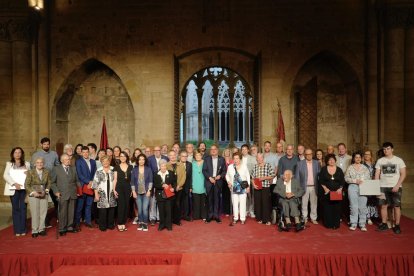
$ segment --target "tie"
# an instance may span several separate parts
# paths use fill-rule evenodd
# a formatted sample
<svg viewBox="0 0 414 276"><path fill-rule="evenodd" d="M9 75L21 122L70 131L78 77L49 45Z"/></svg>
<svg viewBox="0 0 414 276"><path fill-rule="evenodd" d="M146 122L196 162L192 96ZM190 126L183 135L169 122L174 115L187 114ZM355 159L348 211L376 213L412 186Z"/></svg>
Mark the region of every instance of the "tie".
<svg viewBox="0 0 414 276"><path fill-rule="evenodd" d="M65 169L66 174L68 174L69 170L68 166L67 168L66 166Z"/></svg>

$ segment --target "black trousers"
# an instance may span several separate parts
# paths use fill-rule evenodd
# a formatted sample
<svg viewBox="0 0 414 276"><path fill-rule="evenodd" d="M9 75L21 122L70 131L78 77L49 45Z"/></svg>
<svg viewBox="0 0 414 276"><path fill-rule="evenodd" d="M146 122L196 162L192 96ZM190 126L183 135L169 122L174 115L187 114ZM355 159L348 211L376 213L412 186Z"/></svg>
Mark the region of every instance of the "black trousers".
<svg viewBox="0 0 414 276"><path fill-rule="evenodd" d="M99 218L99 229L102 230L106 230L106 229L114 227L114 218L115 208L113 207L109 207L111 208L98 208Z"/></svg>
<svg viewBox="0 0 414 276"><path fill-rule="evenodd" d="M191 212L192 206L191 202L190 193L188 190L183 190L181 201L181 205L183 217L185 219L191 219Z"/></svg>
<svg viewBox="0 0 414 276"><path fill-rule="evenodd" d="M131 193L131 189L130 188L128 189L124 187L118 189L118 185L117 188L118 196L118 200L117 219L118 225L125 225L127 221L128 212L129 208L130 197Z"/></svg>
<svg viewBox="0 0 414 276"><path fill-rule="evenodd" d="M276 186L276 184L271 184L270 186L271 202L271 207L274 208L278 207L278 196L275 192L274 194L273 191Z"/></svg>
<svg viewBox="0 0 414 276"><path fill-rule="evenodd" d="M195 220L202 219L206 219L207 214L206 203L206 195L204 194L197 194L193 193L192 195L193 201L193 219Z"/></svg>
<svg viewBox="0 0 414 276"><path fill-rule="evenodd" d="M165 199L167 200L157 201L159 212L160 221L159 222L159 229L167 228L168 229L172 229L172 203L173 199Z"/></svg>
<svg viewBox="0 0 414 276"><path fill-rule="evenodd" d="M183 190L182 190L175 192L175 196L173 200L174 204L173 205L173 223L175 224L179 224L181 220L181 203L183 192Z"/></svg>
<svg viewBox="0 0 414 276"><path fill-rule="evenodd" d="M222 189L222 196L221 213L230 215L229 214L231 213L230 206L231 195L230 190L228 186L226 181L224 181Z"/></svg>
<svg viewBox="0 0 414 276"><path fill-rule="evenodd" d="M264 188L261 190L255 190L254 193L254 207L256 219L257 221L261 221L264 223L270 222L271 218L271 211L272 207L271 200L270 187L266 187L268 188Z"/></svg>
<svg viewBox="0 0 414 276"><path fill-rule="evenodd" d="M341 210L342 201L331 201L329 198L329 192L328 194L321 197L321 201L323 209L323 218L325 227L330 228L339 228L340 224Z"/></svg>
<svg viewBox="0 0 414 276"><path fill-rule="evenodd" d="M206 218L210 220L213 219L218 219L220 218L219 209L219 205L220 201L221 191L220 187L216 184L214 186L213 184L207 195L208 207L208 218Z"/></svg>

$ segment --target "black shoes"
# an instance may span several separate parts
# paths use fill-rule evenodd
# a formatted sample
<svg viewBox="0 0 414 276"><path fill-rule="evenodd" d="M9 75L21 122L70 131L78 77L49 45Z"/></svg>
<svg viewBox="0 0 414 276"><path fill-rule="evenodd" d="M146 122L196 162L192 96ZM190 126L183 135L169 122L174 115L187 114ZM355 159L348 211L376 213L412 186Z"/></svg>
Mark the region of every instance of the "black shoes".
<svg viewBox="0 0 414 276"><path fill-rule="evenodd" d="M59 236L66 236L66 231L61 231L63 232L59 232Z"/></svg>
<svg viewBox="0 0 414 276"><path fill-rule="evenodd" d="M47 235L46 231L42 231L38 233L40 236L46 236Z"/></svg>
<svg viewBox="0 0 414 276"><path fill-rule="evenodd" d="M305 226L304 228L304 223L302 222L298 223L296 225L296 232L300 232L300 231L304 230Z"/></svg>
<svg viewBox="0 0 414 276"><path fill-rule="evenodd" d="M211 221L211 219L206 219L205 222L205 224L209 224Z"/></svg>
<svg viewBox="0 0 414 276"><path fill-rule="evenodd" d="M32 236L32 238L37 238L38 237L38 233L33 233Z"/></svg>
<svg viewBox="0 0 414 276"><path fill-rule="evenodd" d="M220 218L216 218L216 222L219 224L223 223L222 222Z"/></svg>
<svg viewBox="0 0 414 276"><path fill-rule="evenodd" d="M93 228L93 225L88 223L85 223L85 226L89 228Z"/></svg>
<svg viewBox="0 0 414 276"><path fill-rule="evenodd" d="M382 232L388 230L388 225L386 223L382 223L378 226L377 231L381 231Z"/></svg>
<svg viewBox="0 0 414 276"><path fill-rule="evenodd" d="M396 234L401 234L401 232L400 225L395 225L393 228L393 232Z"/></svg>

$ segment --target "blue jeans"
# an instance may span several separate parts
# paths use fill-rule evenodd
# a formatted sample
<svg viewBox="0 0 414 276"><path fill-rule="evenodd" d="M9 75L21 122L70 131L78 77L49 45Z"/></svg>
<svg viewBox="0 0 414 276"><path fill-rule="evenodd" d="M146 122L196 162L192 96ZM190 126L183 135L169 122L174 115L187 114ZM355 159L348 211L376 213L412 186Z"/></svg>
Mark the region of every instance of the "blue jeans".
<svg viewBox="0 0 414 276"><path fill-rule="evenodd" d="M359 193L359 185L355 184L350 184L348 188L348 196L350 204L350 220L351 226L356 226L358 222L360 228L361 227L365 227L366 222L367 218L368 209L367 208L367 197L365 196L360 196Z"/></svg>
<svg viewBox="0 0 414 276"><path fill-rule="evenodd" d="M141 223L148 223L149 219L148 214L149 216L149 200L150 198L145 195L147 194L138 194L136 200L136 202L138 210L138 221Z"/></svg>
<svg viewBox="0 0 414 276"><path fill-rule="evenodd" d="M10 196L12 207L12 213L13 223L14 233L17 234L21 234L26 233L26 205L25 201L26 191L24 190L16 190L14 195Z"/></svg>
<svg viewBox="0 0 414 276"><path fill-rule="evenodd" d="M91 196L87 195L83 195L79 197L78 196L77 203L75 219L75 224L78 225L80 224L80 220L82 215L82 212L84 204L85 204L85 223L90 224L91 224L91 208L93 201L94 198Z"/></svg>

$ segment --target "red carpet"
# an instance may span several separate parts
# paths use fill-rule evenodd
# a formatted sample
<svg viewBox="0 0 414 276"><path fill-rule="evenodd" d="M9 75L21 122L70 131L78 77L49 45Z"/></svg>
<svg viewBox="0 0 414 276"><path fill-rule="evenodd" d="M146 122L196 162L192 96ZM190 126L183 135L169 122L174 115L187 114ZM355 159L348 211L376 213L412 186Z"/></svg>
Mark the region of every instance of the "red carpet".
<svg viewBox="0 0 414 276"><path fill-rule="evenodd" d="M278 233L273 226L258 225L254 220L248 220L246 225L237 225L229 228L226 218L221 225L214 222L207 225L201 221L183 222L183 226L174 228L171 232L166 231L158 232L155 227L151 227L149 232L137 231L131 223L127 232L110 231L101 233L98 229L83 228L81 233L69 234L56 240L54 228L49 229L48 236L34 239L29 235L25 237L14 237L10 227L0 232L0 275L48 275L54 272L59 272L62 265L105 265L111 271L115 265L154 265L154 274L160 265L173 265L171 271L177 275L207 275L216 274L227 269L240 267L240 272L246 271L250 275L414 275L414 220L402 218L402 235L396 235L391 231L380 233L375 231L376 227L368 225L368 232L350 231L343 224L339 230L329 230L320 225L313 225L299 233ZM228 255L215 253L232 253ZM224 276L229 273L220 273ZM179 266L178 271L173 270Z"/></svg>

